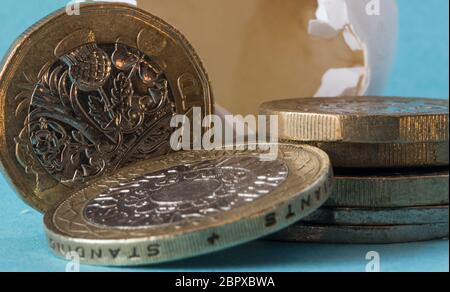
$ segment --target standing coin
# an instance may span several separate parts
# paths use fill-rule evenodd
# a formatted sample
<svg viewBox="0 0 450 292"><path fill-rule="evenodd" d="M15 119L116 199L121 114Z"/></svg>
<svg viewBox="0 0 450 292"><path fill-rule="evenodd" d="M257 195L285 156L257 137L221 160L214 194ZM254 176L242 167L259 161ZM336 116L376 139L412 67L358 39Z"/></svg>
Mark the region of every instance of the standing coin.
<svg viewBox="0 0 450 292"><path fill-rule="evenodd" d="M262 114L279 116L279 139L295 141L369 143L405 143L438 142L448 141L449 135L449 100L435 99L377 97L341 97L339 98L310 98L275 101L263 104L260 108Z"/></svg>
<svg viewBox="0 0 450 292"><path fill-rule="evenodd" d="M194 107L199 107L204 116L211 114L212 98L208 77L198 57L184 37L175 29L160 19L129 5L104 3L81 5L80 16L70 16L62 9L39 22L18 39L3 62L0 74L0 160L4 170L25 201L43 212L68 194L79 189L92 180L115 171L136 161L165 154L172 151L168 141L172 132L170 121L175 114L190 114Z"/></svg>
<svg viewBox="0 0 450 292"><path fill-rule="evenodd" d="M45 214L45 224L50 246L56 254L63 257L70 251L79 252L82 263L105 265L138 265L158 263L190 257L222 249L262 237L286 227L311 213L323 204L328 197L332 187L332 169L327 155L319 149L308 146L283 145L279 144L277 160L261 160L262 150L227 151L223 150L178 152L161 158L149 160L120 171L112 177L101 180L74 194Z"/></svg>
<svg viewBox="0 0 450 292"><path fill-rule="evenodd" d="M325 225L349 225L353 226L358 225L380 226L399 225L412 225L438 223L445 223L449 221L449 208L447 204L446 206L415 207L405 208L368 209L346 208L321 208L302 220L302 223Z"/></svg>
<svg viewBox="0 0 450 292"><path fill-rule="evenodd" d="M419 225L387 226L332 226L310 225L295 225L291 226L285 230L270 237L271 240L301 242L328 243L363 244L378 244L403 243L423 241L438 239L448 238L449 234L449 223L443 223Z"/></svg>
<svg viewBox="0 0 450 292"><path fill-rule="evenodd" d="M325 151L329 155L334 167L357 168L397 168L414 167L447 166L449 163L449 141L443 142L407 143L375 143L371 144L367 143L323 142L307 142L307 144L317 147Z"/></svg>
<svg viewBox="0 0 450 292"><path fill-rule="evenodd" d="M336 183L331 196L325 205L329 207L335 207L376 208L388 208L445 205L449 205L449 171L437 169L409 171L404 171L362 170L357 171L338 169L335 176Z"/></svg>

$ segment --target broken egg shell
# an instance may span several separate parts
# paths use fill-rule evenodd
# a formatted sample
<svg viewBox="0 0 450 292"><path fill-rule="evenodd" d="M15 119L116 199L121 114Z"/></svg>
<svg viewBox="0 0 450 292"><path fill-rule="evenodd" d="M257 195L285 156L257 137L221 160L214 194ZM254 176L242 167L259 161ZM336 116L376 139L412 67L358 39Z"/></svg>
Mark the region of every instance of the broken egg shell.
<svg viewBox="0 0 450 292"><path fill-rule="evenodd" d="M379 0L374 1L360 0L347 0L349 7L349 13L350 23L352 23L356 33L365 45L366 55L366 63L368 77L365 92L360 95L381 95L388 82L395 59L395 53L397 48L398 32L398 9L396 0ZM367 13L361 13L364 9Z"/></svg>
<svg viewBox="0 0 450 292"><path fill-rule="evenodd" d="M256 114L261 103L276 99L317 96L329 97L347 95L378 95L384 90L393 62L397 37L398 17L396 0L285 0L281 1L263 0L147 0L137 2L139 7L159 16L174 25L184 33L195 47L208 69L215 95L216 103L222 106L222 112L231 112L235 114Z"/></svg>

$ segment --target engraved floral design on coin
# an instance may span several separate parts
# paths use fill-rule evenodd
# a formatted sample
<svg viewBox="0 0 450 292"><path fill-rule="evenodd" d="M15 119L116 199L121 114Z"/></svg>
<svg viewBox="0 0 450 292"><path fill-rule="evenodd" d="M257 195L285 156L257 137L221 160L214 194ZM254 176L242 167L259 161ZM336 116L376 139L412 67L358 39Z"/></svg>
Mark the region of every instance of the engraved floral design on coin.
<svg viewBox="0 0 450 292"><path fill-rule="evenodd" d="M155 153L166 153L170 151L169 140L172 130L168 125L170 119L175 113L174 99L165 76L161 68L143 53L120 43L108 45L91 44L82 46L66 54L48 68L44 68L42 77L34 87L29 108L29 113L20 136L16 138L17 148L17 157L21 162L26 160L21 156L33 153L44 169L62 183L73 184L99 176L107 169L114 169L130 163L141 157ZM138 138L144 134L150 138L142 141ZM138 145L138 153L129 156ZM21 138L28 135L29 142Z"/></svg>
<svg viewBox="0 0 450 292"><path fill-rule="evenodd" d="M63 8L39 22L18 39L3 62L0 74L0 109L3 117L0 121L2 140L0 146L0 157L4 170L25 201L43 212L69 194L87 185L93 180L112 173L135 162L170 153L171 119L176 114L191 115L194 107L200 107L203 115L212 114L212 97L208 76L193 48L181 33L159 18L126 4L97 3L80 5L81 13L76 17L68 16ZM116 22L117 17L121 19L120 24Z"/></svg>
<svg viewBox="0 0 450 292"><path fill-rule="evenodd" d="M262 154L267 154L267 150L251 150L258 148L247 147L243 150L188 151L175 153L145 161L123 169L111 177L102 179L72 195L47 212L44 220L51 249L62 258L69 251L78 251L83 263L105 265L142 265L170 261L194 256L223 249L268 235L298 221L323 205L332 190L333 178L331 166L327 155L318 148L279 143L277 159L272 161L260 160Z"/></svg>

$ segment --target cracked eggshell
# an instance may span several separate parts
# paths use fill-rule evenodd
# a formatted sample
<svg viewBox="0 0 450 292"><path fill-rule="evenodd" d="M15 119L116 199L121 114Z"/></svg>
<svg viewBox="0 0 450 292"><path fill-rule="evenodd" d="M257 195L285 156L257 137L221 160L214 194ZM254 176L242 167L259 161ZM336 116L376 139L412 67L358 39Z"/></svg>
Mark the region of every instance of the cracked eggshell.
<svg viewBox="0 0 450 292"><path fill-rule="evenodd" d="M394 63L398 36L398 10L396 0L381 0L377 1L359 0L347 0L350 23L352 23L356 33L364 44L366 53L365 61L368 72L367 82L365 85L365 91L362 95L378 95L382 94L387 82ZM367 13L361 13L364 9Z"/></svg>
<svg viewBox="0 0 450 292"><path fill-rule="evenodd" d="M221 106L221 113L231 112L235 114L256 114L261 103L272 100L299 97L322 96L331 97L345 95L376 95L382 93L393 63L397 37L397 6L395 0L285 0L281 1L263 0L139 0L138 6L164 19L182 31L193 44L207 67L215 94L216 103Z"/></svg>

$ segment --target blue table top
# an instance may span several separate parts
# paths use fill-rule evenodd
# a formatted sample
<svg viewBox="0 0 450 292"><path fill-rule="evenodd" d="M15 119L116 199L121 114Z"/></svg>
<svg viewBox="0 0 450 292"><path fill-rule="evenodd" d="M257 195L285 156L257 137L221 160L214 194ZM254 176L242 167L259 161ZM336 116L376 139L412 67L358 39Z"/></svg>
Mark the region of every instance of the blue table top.
<svg viewBox="0 0 450 292"><path fill-rule="evenodd" d="M449 246L448 239L430 242L390 245L336 245L281 243L258 241L225 251L184 261L151 267L129 269L82 266L80 271L269 271L365 271L367 263L366 254L371 251L377 251L381 256L381 271L449 271ZM392 77L385 94L396 96L424 96L448 99L449 93L449 0L398 0L400 8L400 21L401 29L397 59ZM42 224L42 216L23 203L0 174L0 193L2 200L2 207L0 213L0 271L66 271L66 262L53 256L47 246ZM57 0L23 1L11 0L3 0L0 6L0 55L4 54L13 40L31 24L64 5L65 1Z"/></svg>

